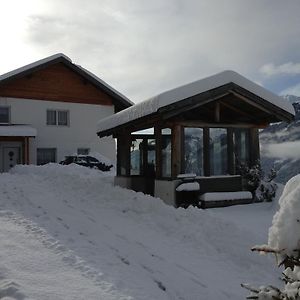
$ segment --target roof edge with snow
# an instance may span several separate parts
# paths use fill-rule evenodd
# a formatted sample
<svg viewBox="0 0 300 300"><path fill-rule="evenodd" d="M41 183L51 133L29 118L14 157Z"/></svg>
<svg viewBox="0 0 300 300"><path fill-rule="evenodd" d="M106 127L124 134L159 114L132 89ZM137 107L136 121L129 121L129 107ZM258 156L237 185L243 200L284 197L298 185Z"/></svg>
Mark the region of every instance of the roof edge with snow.
<svg viewBox="0 0 300 300"><path fill-rule="evenodd" d="M36 137L37 135L37 129L27 125L0 125L0 136L11 137Z"/></svg>
<svg viewBox="0 0 300 300"><path fill-rule="evenodd" d="M293 106L287 101L267 90L261 86L253 82L234 71L228 70L209 77L187 84L165 92L142 102L136 104L114 115L105 118L99 121L97 125L97 132L99 136L103 136L107 133L115 128L155 113L162 108L168 107L170 105L194 96L232 83L244 89L257 96L268 103L277 108L287 115L289 119L293 118L295 114Z"/></svg>
<svg viewBox="0 0 300 300"><path fill-rule="evenodd" d="M78 65L73 63L69 57L62 53L58 53L16 69L7 73L0 75L0 85L12 80L23 77L48 66L58 63L62 63L83 77L92 84L98 88L102 89L108 94L115 99L122 108L126 108L132 106L134 103L125 96L112 87L104 81L91 72L82 67Z"/></svg>

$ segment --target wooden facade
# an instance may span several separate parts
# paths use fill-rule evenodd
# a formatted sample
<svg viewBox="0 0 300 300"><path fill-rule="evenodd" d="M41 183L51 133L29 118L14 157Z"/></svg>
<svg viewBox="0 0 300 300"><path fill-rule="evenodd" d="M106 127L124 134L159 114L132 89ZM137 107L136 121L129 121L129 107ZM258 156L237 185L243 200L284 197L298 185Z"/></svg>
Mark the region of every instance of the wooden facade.
<svg viewBox="0 0 300 300"><path fill-rule="evenodd" d="M0 76L0 97L8 97L26 99L30 99L90 104L105 105L114 105L116 113L131 106L132 102L103 81L85 69L75 64L63 54L57 54L42 60Z"/></svg>
<svg viewBox="0 0 300 300"><path fill-rule="evenodd" d="M105 105L113 105L112 101L112 97L108 95L94 86L81 76L61 63L57 63L44 69L38 70L24 77L15 79L4 84L0 85L0 96L5 97L20 98L42 100L65 102Z"/></svg>

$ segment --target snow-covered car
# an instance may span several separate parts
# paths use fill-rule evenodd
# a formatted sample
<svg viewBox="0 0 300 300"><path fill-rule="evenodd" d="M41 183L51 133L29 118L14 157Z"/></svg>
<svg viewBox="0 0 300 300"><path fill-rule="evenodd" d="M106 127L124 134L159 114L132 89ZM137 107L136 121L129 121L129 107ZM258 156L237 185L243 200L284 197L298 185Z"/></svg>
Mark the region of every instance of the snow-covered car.
<svg viewBox="0 0 300 300"><path fill-rule="evenodd" d="M66 156L64 160L59 163L63 165L68 165L74 163L78 165L93 168L98 169L102 171L110 171L110 169L114 166L112 165L108 165L100 161L94 157L86 155L75 155L71 156Z"/></svg>

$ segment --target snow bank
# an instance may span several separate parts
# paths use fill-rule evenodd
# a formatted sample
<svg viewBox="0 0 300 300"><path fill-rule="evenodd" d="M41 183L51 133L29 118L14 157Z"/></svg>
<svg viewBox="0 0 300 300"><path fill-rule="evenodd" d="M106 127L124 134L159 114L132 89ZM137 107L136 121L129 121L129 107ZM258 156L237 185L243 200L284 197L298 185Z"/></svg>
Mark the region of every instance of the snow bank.
<svg viewBox="0 0 300 300"><path fill-rule="evenodd" d="M141 300L159 299L163 300L196 299L201 295L201 299L232 299L237 300L243 298L243 290L238 287L244 281L257 283L263 281L276 282L277 275L272 272L273 268L271 263L262 258L253 256L249 250L251 246L261 240L260 235L263 227L258 220L265 220L270 212L261 210L264 204L257 206L234 208L235 214L232 209L207 211L195 208L179 209L166 205L159 199L112 185L112 179L104 172L74 165L67 166L52 164L43 166L17 166L8 173L0 174L0 210L10 210L31 221L19 223L22 228L36 236L42 235L41 242L45 242L45 247L51 247L55 255L51 261L46 259L41 264L45 273L44 278L54 277L48 273L50 266L53 272L60 261L56 256L65 257L71 250L74 255L61 261L61 266L67 264L70 276L70 265L77 266L76 270L85 275L97 272L102 275L98 278L103 287L105 281L112 290L106 290L109 295L114 291L118 294ZM25 284L15 272L15 276L11 278L24 287L25 295L34 299L48 299L44 297L30 297L33 293L25 291L26 287L32 286L30 290L34 290L34 282L28 278ZM4 229L2 239L9 244L14 234ZM84 283L77 278L72 285L79 287ZM104 299L99 292L98 296L78 298L91 299ZM22 250L17 254L22 263L29 262L26 257L22 262ZM70 290L66 289L66 297L60 299L71 299ZM47 291L54 290L49 283ZM250 224L241 225L246 219ZM253 210L249 214L245 213L249 209ZM238 217L241 221L235 222ZM77 263L81 261L80 268Z"/></svg>
<svg viewBox="0 0 300 300"><path fill-rule="evenodd" d="M252 194L248 191L241 191L237 192L213 192L205 193L199 197L201 198L200 199L204 201L216 201L233 200L252 199Z"/></svg>
<svg viewBox="0 0 300 300"><path fill-rule="evenodd" d="M300 247L300 174L299 174L288 181L279 200L279 210L274 216L273 220L272 225L269 230L269 235L268 242L269 246L281 252L282 255L295 255L295 250L299 251Z"/></svg>
<svg viewBox="0 0 300 300"><path fill-rule="evenodd" d="M180 192L181 191L199 191L200 189L200 184L197 182L185 182L187 183L183 183L178 186L177 185L176 191Z"/></svg>

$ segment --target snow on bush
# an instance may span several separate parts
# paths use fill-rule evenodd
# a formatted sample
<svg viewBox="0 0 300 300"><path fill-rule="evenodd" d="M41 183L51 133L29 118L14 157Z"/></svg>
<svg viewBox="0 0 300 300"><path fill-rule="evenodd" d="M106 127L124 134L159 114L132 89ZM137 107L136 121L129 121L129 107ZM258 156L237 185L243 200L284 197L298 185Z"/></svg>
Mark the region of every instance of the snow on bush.
<svg viewBox="0 0 300 300"><path fill-rule="evenodd" d="M300 174L291 179L286 185L284 189L283 193L279 201L280 210L274 215L272 225L269 230L269 235L268 242L269 246L278 251L280 251L280 255L284 257L287 256L294 256L298 254L300 247Z"/></svg>
<svg viewBox="0 0 300 300"><path fill-rule="evenodd" d="M274 215L272 225L269 230L268 245L256 246L252 249L261 252L270 253L274 253L280 258L279 265L284 265L285 269L283 272L283 280L285 284L282 290L279 289L273 286L263 286L257 289L246 285L241 285L252 292L246 299L271 300L293 300L300 299L300 174L291 179L286 185L279 201L279 211Z"/></svg>

